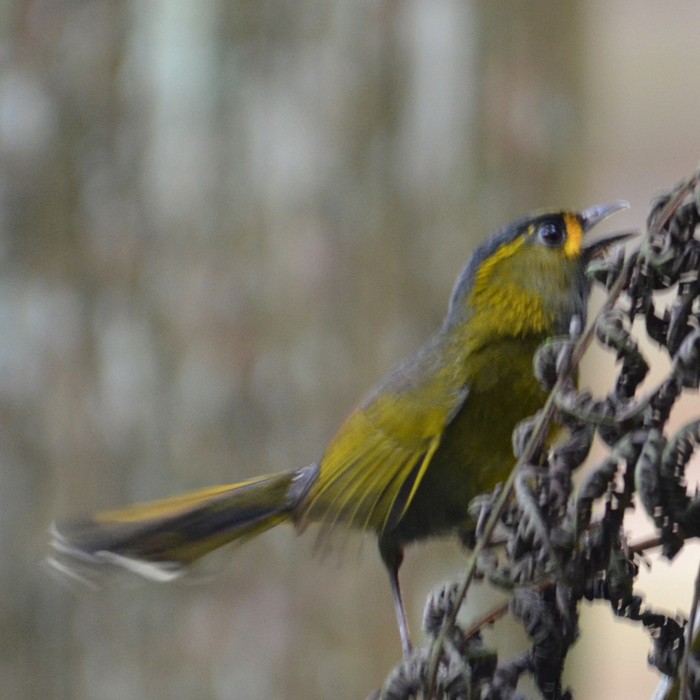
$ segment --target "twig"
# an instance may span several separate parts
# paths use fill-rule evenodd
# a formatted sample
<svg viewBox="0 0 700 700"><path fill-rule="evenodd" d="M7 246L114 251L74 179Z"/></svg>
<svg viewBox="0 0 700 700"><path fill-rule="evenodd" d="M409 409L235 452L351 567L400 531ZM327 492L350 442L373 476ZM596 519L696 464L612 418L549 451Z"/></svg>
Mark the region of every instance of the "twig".
<svg viewBox="0 0 700 700"><path fill-rule="evenodd" d="M684 700L691 697L689 690L689 685L690 681L689 674L690 656L692 653L692 644L695 633L695 625L698 608L700 601L700 566L696 577L693 597L686 634L686 642L683 655L678 672L678 676L680 680L680 691L679 696L680 700Z"/></svg>

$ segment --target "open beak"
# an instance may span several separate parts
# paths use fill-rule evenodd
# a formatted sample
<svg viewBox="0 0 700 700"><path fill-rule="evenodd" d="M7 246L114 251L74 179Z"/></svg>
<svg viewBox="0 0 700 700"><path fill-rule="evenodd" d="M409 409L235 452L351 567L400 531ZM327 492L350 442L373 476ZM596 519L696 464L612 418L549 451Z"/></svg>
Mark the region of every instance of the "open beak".
<svg viewBox="0 0 700 700"><path fill-rule="evenodd" d="M629 203L622 200L613 203L598 205L588 208L580 213L579 217L584 234L588 232L599 223L611 215L623 209L629 208ZM636 233L627 231L613 234L604 238L593 241L584 245L583 249L586 256L589 260L594 258L605 252L610 246L636 235Z"/></svg>

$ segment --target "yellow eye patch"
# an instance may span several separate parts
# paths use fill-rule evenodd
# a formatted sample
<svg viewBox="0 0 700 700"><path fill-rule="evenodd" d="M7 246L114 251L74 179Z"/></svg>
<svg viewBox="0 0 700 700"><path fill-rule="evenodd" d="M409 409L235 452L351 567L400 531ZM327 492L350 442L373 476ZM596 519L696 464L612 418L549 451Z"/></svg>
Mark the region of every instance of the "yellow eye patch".
<svg viewBox="0 0 700 700"><path fill-rule="evenodd" d="M577 216L572 214L564 214L564 218L567 234L564 250L566 257L571 258L578 257L581 253L583 237L584 233L580 222Z"/></svg>

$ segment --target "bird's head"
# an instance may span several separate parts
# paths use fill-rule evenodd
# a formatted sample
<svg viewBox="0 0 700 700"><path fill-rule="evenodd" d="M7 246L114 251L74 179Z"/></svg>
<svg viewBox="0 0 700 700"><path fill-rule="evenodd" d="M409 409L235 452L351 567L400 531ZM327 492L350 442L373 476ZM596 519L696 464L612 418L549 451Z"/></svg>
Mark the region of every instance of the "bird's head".
<svg viewBox="0 0 700 700"><path fill-rule="evenodd" d="M578 314L584 322L589 286L585 276L585 267L590 260L601 254L611 245L628 237L628 233L612 235L589 243L586 235L599 222L629 205L621 202L595 206L579 212L557 211L539 212L514 222L496 233L475 252L462 273L454 289L446 322L449 328L466 323L474 333L496 336L549 335L566 332L573 315Z"/></svg>

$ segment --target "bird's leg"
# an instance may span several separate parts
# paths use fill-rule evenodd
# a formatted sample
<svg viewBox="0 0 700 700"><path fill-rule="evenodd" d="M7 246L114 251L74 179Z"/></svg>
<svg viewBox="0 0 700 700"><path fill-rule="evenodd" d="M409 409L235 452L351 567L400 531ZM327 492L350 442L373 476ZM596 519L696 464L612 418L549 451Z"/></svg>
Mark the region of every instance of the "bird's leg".
<svg viewBox="0 0 700 700"><path fill-rule="evenodd" d="M405 657L409 656L412 650L412 646L405 609L402 597L398 575L398 566L389 570L389 574L397 621L401 638L403 655Z"/></svg>
<svg viewBox="0 0 700 700"><path fill-rule="evenodd" d="M388 571L395 610L402 646L403 656L406 657L410 655L412 648L407 618L401 592L398 573L403 559L403 552L401 548L397 546L388 546L380 544L380 551L384 562Z"/></svg>

